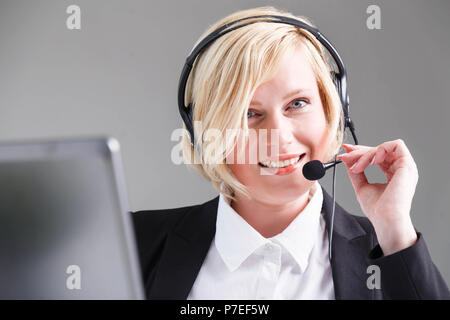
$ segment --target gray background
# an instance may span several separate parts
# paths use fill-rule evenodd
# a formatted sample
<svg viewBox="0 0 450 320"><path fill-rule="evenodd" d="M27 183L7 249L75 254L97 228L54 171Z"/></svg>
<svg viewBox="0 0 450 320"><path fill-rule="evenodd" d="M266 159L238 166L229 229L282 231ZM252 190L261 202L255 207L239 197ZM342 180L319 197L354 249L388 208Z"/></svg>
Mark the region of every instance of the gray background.
<svg viewBox="0 0 450 320"><path fill-rule="evenodd" d="M207 27L228 14L237 10L266 5L272 5L310 18L337 48L347 67L349 80L350 109L361 144L375 146L385 141L403 138L418 165L420 177L411 211L413 223L424 235L433 259L448 283L450 283L450 248L448 201L450 194L450 172L447 167L449 154L450 114L448 103L450 99L450 34L450 1L359 1L313 0L277 1L236 0L232 1L169 0L147 1L16 1L0 0L0 141L34 138L77 137L104 134L115 136L121 144L131 210L166 208L198 204L217 196L210 184L182 165L174 165L170 158L172 148L178 143L170 140L171 131L181 126L176 100L178 78L185 59L194 43ZM344 167L337 169L337 202L354 214L363 215ZM81 6L81 30L67 30L66 25L66 9L71 3ZM381 7L381 30L369 30L366 26L366 7L375 3ZM384 181L381 172L374 168L368 168L369 179ZM320 182L331 193L331 173Z"/></svg>

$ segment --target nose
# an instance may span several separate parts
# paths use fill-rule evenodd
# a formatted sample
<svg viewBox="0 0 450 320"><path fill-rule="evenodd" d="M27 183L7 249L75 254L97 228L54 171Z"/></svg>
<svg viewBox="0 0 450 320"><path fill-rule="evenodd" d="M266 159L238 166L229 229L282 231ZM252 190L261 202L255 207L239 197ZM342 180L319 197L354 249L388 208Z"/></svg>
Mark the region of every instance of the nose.
<svg viewBox="0 0 450 320"><path fill-rule="evenodd" d="M267 132L267 142L270 147L272 143L278 143L278 146L281 146L280 150L286 148L282 147L287 145L292 144L294 137L292 124L289 119L279 112L274 113L267 116L266 126Z"/></svg>

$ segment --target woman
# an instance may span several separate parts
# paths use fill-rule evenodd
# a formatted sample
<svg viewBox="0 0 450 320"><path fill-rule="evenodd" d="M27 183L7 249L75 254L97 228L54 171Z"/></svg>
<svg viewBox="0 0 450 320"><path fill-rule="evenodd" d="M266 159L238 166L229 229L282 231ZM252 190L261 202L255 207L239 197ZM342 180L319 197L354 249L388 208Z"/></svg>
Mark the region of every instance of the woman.
<svg viewBox="0 0 450 320"><path fill-rule="evenodd" d="M388 141L375 147L342 144L344 136L342 105L320 43L307 32L290 25L273 23L253 23L228 33L215 40L196 60L188 82L185 101L196 104L193 113L195 137L201 137L194 148L187 134L182 137L183 157L204 177L212 183L221 195L200 205L164 210L142 211L133 214L146 291L148 299L384 299L406 298L419 299L448 298L448 288L431 259L422 235L414 230L410 217L410 208L418 178L416 164L403 140ZM334 158L343 145L346 153L337 157L344 162L365 218L351 215L338 205L335 210L331 261L328 255L332 200L319 183L305 179L301 169L306 162L316 159L326 163ZM307 19L269 7L264 7L236 12L223 19L207 30L197 43L213 30L238 19L261 15L282 15L309 23ZM369 164L378 166L386 175L387 184L369 184L363 171Z"/></svg>

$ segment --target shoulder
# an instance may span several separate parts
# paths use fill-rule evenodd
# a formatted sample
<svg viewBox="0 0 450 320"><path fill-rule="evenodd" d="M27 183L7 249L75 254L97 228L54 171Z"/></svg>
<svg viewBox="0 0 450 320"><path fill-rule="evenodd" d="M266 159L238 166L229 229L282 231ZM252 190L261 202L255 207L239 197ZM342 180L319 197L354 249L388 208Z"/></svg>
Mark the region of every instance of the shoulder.
<svg viewBox="0 0 450 320"><path fill-rule="evenodd" d="M130 212L135 228L140 229L149 229L159 230L169 228L174 226L178 220L179 220L188 212L200 206L201 205L193 205L189 206L165 209L147 210L142 210Z"/></svg>
<svg viewBox="0 0 450 320"><path fill-rule="evenodd" d="M190 206L178 207L174 208L151 210L141 210L133 212L130 212L134 228L137 243L140 248L145 245L149 245L153 242L160 240L170 231L191 211L196 209L202 205L192 205Z"/></svg>
<svg viewBox="0 0 450 320"><path fill-rule="evenodd" d="M144 278L149 282L154 272L155 267L160 259L169 235L172 231L177 230L177 232L188 231L196 233L201 226L202 220L206 217L200 213L205 212L209 212L214 209L214 206L217 202L218 197L201 204L166 209L148 210L142 210L130 212L132 220L137 248Z"/></svg>
<svg viewBox="0 0 450 320"><path fill-rule="evenodd" d="M217 205L219 196L199 204L165 209L147 210L141 210L130 212L134 226L137 231L146 230L147 232L152 231L156 231L161 232L161 230L168 230L174 228L178 223L194 213L204 210L217 210Z"/></svg>
<svg viewBox="0 0 450 320"><path fill-rule="evenodd" d="M192 206L188 206L175 208L152 210L141 210L133 212L130 212L132 219L132 224L134 228L134 232L139 258L141 265L143 274L146 279L147 277L154 267L152 261L158 261L161 254L168 235L171 231L188 212L199 206L194 205Z"/></svg>
<svg viewBox="0 0 450 320"><path fill-rule="evenodd" d="M141 254L145 254L144 252L158 251L158 247L164 244L168 234L179 226L190 229L194 229L198 228L198 224L202 222L202 212L209 212L212 210L217 210L218 197L200 204L174 208L151 210L142 210L130 212L132 219L137 245Z"/></svg>

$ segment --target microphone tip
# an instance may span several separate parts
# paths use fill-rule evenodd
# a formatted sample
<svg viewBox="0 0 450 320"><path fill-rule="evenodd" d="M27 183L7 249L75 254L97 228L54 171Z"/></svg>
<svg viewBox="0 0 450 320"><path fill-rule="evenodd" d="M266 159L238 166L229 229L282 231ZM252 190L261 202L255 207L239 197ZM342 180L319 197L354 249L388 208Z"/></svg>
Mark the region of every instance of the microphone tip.
<svg viewBox="0 0 450 320"><path fill-rule="evenodd" d="M318 180L322 178L325 174L325 168L323 164L323 163L318 160L313 160L311 161L310 161L304 165L302 171L305 178L312 181Z"/></svg>

